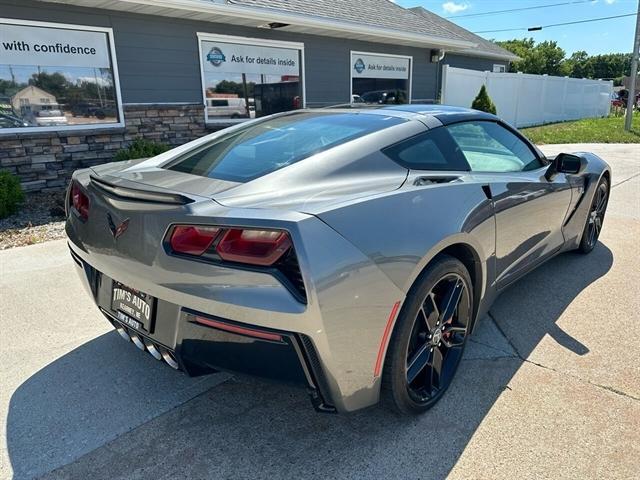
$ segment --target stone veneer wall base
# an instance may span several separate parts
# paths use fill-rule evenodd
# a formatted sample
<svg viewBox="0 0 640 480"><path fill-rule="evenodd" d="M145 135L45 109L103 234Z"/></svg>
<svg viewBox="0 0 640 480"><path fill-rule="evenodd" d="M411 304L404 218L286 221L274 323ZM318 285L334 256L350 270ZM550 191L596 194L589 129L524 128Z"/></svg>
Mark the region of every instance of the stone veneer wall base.
<svg viewBox="0 0 640 480"><path fill-rule="evenodd" d="M168 144L173 147L195 139L209 133L205 125L203 105L199 104L189 104L171 105L164 104L144 105L124 105L125 127L90 129L79 131L39 132L7 134L0 133L0 170L7 170L19 177L24 191L28 192L61 190L65 188L74 170L112 161L117 151L128 146L137 137Z"/></svg>

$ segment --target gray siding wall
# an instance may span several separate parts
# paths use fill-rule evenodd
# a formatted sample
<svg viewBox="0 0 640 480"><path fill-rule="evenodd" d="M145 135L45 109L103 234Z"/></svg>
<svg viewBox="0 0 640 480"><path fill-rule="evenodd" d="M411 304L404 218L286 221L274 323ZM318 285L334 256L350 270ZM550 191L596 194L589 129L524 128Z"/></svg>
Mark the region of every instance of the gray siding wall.
<svg viewBox="0 0 640 480"><path fill-rule="evenodd" d="M408 55L413 57L412 97L414 101L435 99L437 90L437 64L429 63L429 49L423 49L310 35L168 18L37 2L30 0L0 0L0 17L106 27L113 28L122 94L124 103L202 102L202 94L196 32L201 32L299 42L305 45L305 82L308 107L350 102L350 50Z"/></svg>
<svg viewBox="0 0 640 480"><path fill-rule="evenodd" d="M505 66L508 71L509 63L510 62L503 60L475 57L451 54L446 54L441 64L447 64L452 67L483 71L493 71L493 64L500 64Z"/></svg>

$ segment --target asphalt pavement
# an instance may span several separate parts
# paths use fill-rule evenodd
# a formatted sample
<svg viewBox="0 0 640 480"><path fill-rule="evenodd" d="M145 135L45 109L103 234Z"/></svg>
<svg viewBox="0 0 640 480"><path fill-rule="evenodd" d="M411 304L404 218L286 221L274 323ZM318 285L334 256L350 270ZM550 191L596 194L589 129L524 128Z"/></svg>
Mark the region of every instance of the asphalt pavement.
<svg viewBox="0 0 640 480"><path fill-rule="evenodd" d="M471 339L453 386L435 408L419 418L402 418L378 407L349 415L315 414L304 391L256 380L219 374L189 379L123 341L99 314L79 284L64 240L0 251L0 458L0 477L68 479L283 478L595 478L636 479L640 477L640 268L640 145L555 145L542 148L547 152L591 150L611 162L614 186L600 242L590 255L561 254L514 285L500 297Z"/></svg>

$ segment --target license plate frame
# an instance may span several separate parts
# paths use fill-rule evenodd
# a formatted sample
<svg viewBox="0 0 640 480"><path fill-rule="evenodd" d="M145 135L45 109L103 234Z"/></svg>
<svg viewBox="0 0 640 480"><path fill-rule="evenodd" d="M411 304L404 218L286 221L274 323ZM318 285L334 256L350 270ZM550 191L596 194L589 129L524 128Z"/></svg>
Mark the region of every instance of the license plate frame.
<svg viewBox="0 0 640 480"><path fill-rule="evenodd" d="M117 281L113 281L111 296L111 308L116 313L116 317L128 326L137 329L151 333L152 322L155 310L156 299L150 295L127 286Z"/></svg>

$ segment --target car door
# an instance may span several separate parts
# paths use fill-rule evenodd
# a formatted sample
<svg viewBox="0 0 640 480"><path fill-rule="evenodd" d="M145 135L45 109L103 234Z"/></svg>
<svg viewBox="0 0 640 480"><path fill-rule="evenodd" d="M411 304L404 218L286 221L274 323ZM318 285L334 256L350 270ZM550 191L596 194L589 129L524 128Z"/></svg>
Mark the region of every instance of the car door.
<svg viewBox="0 0 640 480"><path fill-rule="evenodd" d="M567 211L571 202L571 188L563 174L558 174L551 180L545 179L547 164L532 145L514 131L499 122L489 121L471 121L451 125L447 128L460 147L476 178L490 187L496 221L496 241L495 266L497 287L502 288L518 278L560 249L564 243L562 228Z"/></svg>

